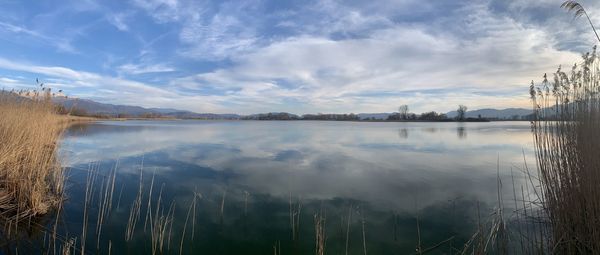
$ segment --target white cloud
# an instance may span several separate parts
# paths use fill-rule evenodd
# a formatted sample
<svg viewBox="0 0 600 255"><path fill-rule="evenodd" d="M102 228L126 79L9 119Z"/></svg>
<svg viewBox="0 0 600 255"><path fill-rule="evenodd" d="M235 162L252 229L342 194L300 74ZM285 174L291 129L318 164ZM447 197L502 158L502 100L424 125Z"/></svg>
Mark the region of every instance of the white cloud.
<svg viewBox="0 0 600 255"><path fill-rule="evenodd" d="M176 70L174 68L165 64L151 64L147 65L141 64L136 64L128 63L130 64L125 64L118 67L117 67L119 71L129 74L137 74L158 73L171 72Z"/></svg>
<svg viewBox="0 0 600 255"><path fill-rule="evenodd" d="M32 87L32 84L29 84L21 78L14 77L8 78L10 77L0 77L0 89L5 90L9 90L13 89L18 90L23 89L27 89Z"/></svg>
<svg viewBox="0 0 600 255"><path fill-rule="evenodd" d="M187 109L199 112L228 112L227 108L223 106L230 98L220 96L179 94L174 91L163 89L155 85L132 80L82 71L79 71L68 68L55 66L42 66L21 62L8 60L0 57L0 69L9 70L47 76L44 80L50 81L48 84L58 89L64 89L67 94L79 97L87 98L106 103L136 105L146 107L173 107L183 109ZM10 83L6 85L13 87Z"/></svg>
<svg viewBox="0 0 600 255"><path fill-rule="evenodd" d="M246 29L244 24L236 18L232 16L215 15L206 26L198 22L191 22L184 26L180 34L180 41L188 46L180 51L181 56L199 59L215 59L217 60L225 58L253 49L258 40L255 35L250 29Z"/></svg>
<svg viewBox="0 0 600 255"><path fill-rule="evenodd" d="M127 19L130 14L126 13L113 13L109 12L106 16L107 21L120 31L127 31L129 30L129 26L127 24L125 20Z"/></svg>
<svg viewBox="0 0 600 255"><path fill-rule="evenodd" d="M133 0L132 3L136 6L144 10L144 11L158 22L161 23L176 21L181 20L182 10L179 1L175 0Z"/></svg>
<svg viewBox="0 0 600 255"><path fill-rule="evenodd" d="M231 2L218 2L218 11L214 12L202 2L169 0L155 0L147 1L133 0L133 5L137 7L153 18L156 23L173 23L178 26L179 34L179 40L182 46L177 51L181 57L200 60L221 60L235 54L253 49L259 40L254 30L260 17L256 17L250 14L257 1Z"/></svg>
<svg viewBox="0 0 600 255"><path fill-rule="evenodd" d="M17 83L20 81L13 79L4 77L0 77L0 82L5 83Z"/></svg>
<svg viewBox="0 0 600 255"><path fill-rule="evenodd" d="M334 40L322 37L305 36L290 38L232 58L235 66L189 77L185 86L218 86L222 88L241 88L237 94L244 98L263 98L267 103L275 98L292 98L306 103L308 108L335 111L346 111L350 108L362 111L392 110L400 101L410 101L420 106L416 110L453 110L454 104L463 103L473 106L505 106L526 105L526 97L480 96L475 97L472 93L477 89L490 92L501 91L505 88L523 88L523 95L526 95L526 85L531 79L553 70L559 65L576 61L579 55L568 51L560 51L553 47L553 40L547 33L535 27L527 27L508 17L492 14L484 5L468 10L466 32L479 35L471 38L462 38L442 33L427 32L423 27L399 25L371 32L368 38ZM379 93L401 93L408 90L447 89L442 93L421 98L417 95L410 95L414 98L370 96L360 94ZM278 86L280 80L289 81L294 87ZM471 91L459 91L466 87Z"/></svg>
<svg viewBox="0 0 600 255"><path fill-rule="evenodd" d="M216 48L209 47L219 42L226 42L219 46L226 51L233 65L210 72L192 75L173 80L169 86L174 89L191 90L215 89L223 92L222 98L235 101L241 112L284 110L298 111L297 105L288 105L289 100L301 105L302 111L389 111L401 102L411 102L417 111L433 110L444 111L453 110L455 104L464 103L474 108L527 106L526 86L530 80L555 69L558 65L577 61L579 54L557 49L557 39L544 27L523 24L513 17L490 11L489 3L483 2L458 9L449 20L443 17L439 22L464 24L460 29L445 32L445 26L428 26L418 23L395 23L377 13L370 15L325 0L319 10L330 13L332 18L302 25L301 35L274 41L262 46L254 41L244 45L243 50L228 49L226 36L229 27L236 28L239 22L235 19L218 19L214 25L194 27L182 33L182 40L202 46L198 52L205 57L221 52ZM352 34L360 31L360 36L352 36L338 40L331 37L336 34ZM419 94L419 91L437 90L442 92ZM287 22L285 27L295 27L295 23ZM523 97L516 92L523 88ZM245 43L242 38L234 43ZM482 95L486 91L490 96Z"/></svg>
<svg viewBox="0 0 600 255"><path fill-rule="evenodd" d="M324 0L271 12L264 2L258 1L208 3L183 0L132 0L128 6L137 8L115 13L101 6L94 7L102 12L101 24L107 20L118 29L131 33L143 43L138 56L128 60L120 59L106 65L109 73L117 73L119 78L57 66L42 66L0 59L0 68L42 74L58 80L54 82L58 86L80 88L81 93L108 101L148 106L180 107L188 110L250 113L266 111L317 112L346 112L393 111L398 104L409 103L415 111L452 111L458 103L468 104L470 108L527 106L527 83L547 72L552 72L559 64L568 65L579 60L577 52L588 49L594 38L583 20L572 21L571 15L556 7L552 7L556 15L545 15L549 1L474 1L467 3L449 1L424 3L416 0L390 0L373 2ZM27 27L0 22L0 32L25 35L69 50L71 40L56 40ZM144 13L154 20L147 28L157 27L161 35L138 33L126 22L132 13ZM590 4L588 12L600 12L598 4ZM156 38L148 42L144 40L145 35Z"/></svg>
<svg viewBox="0 0 600 255"><path fill-rule="evenodd" d="M167 91L139 82L107 76L103 76L98 74L88 72L78 71L64 67L42 66L27 64L0 58L0 68L8 70L18 71L45 75L54 78L59 78L63 81L70 82L80 88L93 88L98 89L102 88L115 94L113 95L108 95L104 98L110 98L110 96L117 96L120 94L128 94L126 93L138 94L140 97L145 96L155 96L166 97L174 95ZM124 98L118 98L122 100Z"/></svg>
<svg viewBox="0 0 600 255"><path fill-rule="evenodd" d="M0 21L0 34L2 31L7 32L14 34L22 34L38 39L47 44L56 47L59 51L71 53L77 53L77 50L72 46L70 41L64 38L51 36L46 35L34 30L31 30L25 27L7 23ZM14 38L13 36L9 36L6 38Z"/></svg>
<svg viewBox="0 0 600 255"><path fill-rule="evenodd" d="M224 2L219 5L218 12L209 15L202 13L189 15L187 19L183 22L179 38L184 47L179 50L180 55L187 58L206 60L220 60L228 58L235 55L254 50L261 42L261 40L256 30L259 26L260 17L255 16L252 12L254 6L257 5L257 1L246 1L244 2Z"/></svg>

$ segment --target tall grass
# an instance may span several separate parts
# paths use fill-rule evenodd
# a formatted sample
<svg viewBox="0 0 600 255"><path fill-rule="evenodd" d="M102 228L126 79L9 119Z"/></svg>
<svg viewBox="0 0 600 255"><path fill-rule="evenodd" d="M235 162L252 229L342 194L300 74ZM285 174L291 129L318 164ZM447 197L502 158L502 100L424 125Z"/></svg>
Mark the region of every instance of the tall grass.
<svg viewBox="0 0 600 255"><path fill-rule="evenodd" d="M564 71L560 68L549 78L546 74L541 84L536 85L532 82L530 90L534 111L534 120L532 124L542 195L543 207L550 221L552 232L552 250L556 253L590 253L600 251L600 192L599 187L600 177L600 64L595 46L593 51L584 55L582 63L574 65L570 71Z"/></svg>
<svg viewBox="0 0 600 255"><path fill-rule="evenodd" d="M64 128L62 117L55 113L55 109L48 95L37 98L27 99L19 97L13 93L5 92L0 92L0 212L5 220L18 221L45 214L61 202L64 185L64 177L62 169L57 160L57 143Z"/></svg>

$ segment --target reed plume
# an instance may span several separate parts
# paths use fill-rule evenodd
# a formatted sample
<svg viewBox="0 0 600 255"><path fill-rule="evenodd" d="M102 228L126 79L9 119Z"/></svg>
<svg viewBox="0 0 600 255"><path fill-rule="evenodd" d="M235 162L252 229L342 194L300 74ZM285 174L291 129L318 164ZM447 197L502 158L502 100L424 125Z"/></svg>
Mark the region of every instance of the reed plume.
<svg viewBox="0 0 600 255"><path fill-rule="evenodd" d="M582 63L574 65L570 72L566 72L559 68L550 78L545 74L541 83L537 85L532 82L530 91L534 112L532 124L539 175L542 193L540 194L544 209L551 224L553 252L563 254L600 252L600 192L597 187L600 182L600 137L598 133L600 129L600 64L595 46L593 51L582 56Z"/></svg>

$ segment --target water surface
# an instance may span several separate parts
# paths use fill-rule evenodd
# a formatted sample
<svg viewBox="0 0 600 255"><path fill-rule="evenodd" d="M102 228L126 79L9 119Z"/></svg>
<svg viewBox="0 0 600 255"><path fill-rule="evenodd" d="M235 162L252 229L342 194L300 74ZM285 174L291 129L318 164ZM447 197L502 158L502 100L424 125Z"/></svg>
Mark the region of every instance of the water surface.
<svg viewBox="0 0 600 255"><path fill-rule="evenodd" d="M153 208L161 191L162 210L167 213L172 201L175 218L170 234L171 244L164 243L165 253L178 253L186 217L188 221L183 253L224 254L273 254L275 248L285 254L315 254L315 213L325 218L326 254L364 254L365 245L369 254L413 253L418 244L417 223L421 237L421 246L427 248L453 236L453 240L436 249L433 253L450 253L473 234L478 219L477 212L486 215L497 203L499 178L505 183L501 193L512 198L511 169L519 176L526 156L532 164L532 141L528 122L454 123L401 123L282 121L109 121L71 127L64 140L61 153L70 169L69 197L64 210L62 232L74 236L81 235L86 178L90 169L97 169L99 184L115 166L117 170L113 211L105 222L99 243L96 237L88 238L87 245L92 252L106 253L109 242L113 249L142 254L151 252L149 228L144 231L144 214L137 226L135 239L125 243L125 231L131 207L139 188L139 179L142 172L145 208L150 185L153 177ZM188 213L194 193L198 199L191 217ZM90 221L93 229L96 221L94 210L90 210ZM292 224L299 230L292 234Z"/></svg>

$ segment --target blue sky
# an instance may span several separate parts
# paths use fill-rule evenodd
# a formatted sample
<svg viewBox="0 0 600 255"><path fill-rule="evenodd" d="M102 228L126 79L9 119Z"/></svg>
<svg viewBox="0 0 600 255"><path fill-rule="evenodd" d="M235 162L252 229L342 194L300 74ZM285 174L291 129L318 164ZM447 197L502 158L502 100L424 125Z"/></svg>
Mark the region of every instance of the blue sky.
<svg viewBox="0 0 600 255"><path fill-rule="evenodd" d="M416 112L433 110L443 112L453 110L459 104L466 104L471 109L490 107L528 107L528 84L532 79L539 80L543 73L552 72L560 65L571 65L597 42L584 19L577 20L560 8L561 1L545 0L483 0L463 1L373 0L297 0L198 1L176 0L63 1L37 0L0 0L0 86L9 89L34 88L35 78L74 97L87 98L107 103L186 109L198 112L245 113L284 111L300 114L323 112L391 112L404 103ZM592 1L581 1L599 25L600 6Z"/></svg>

